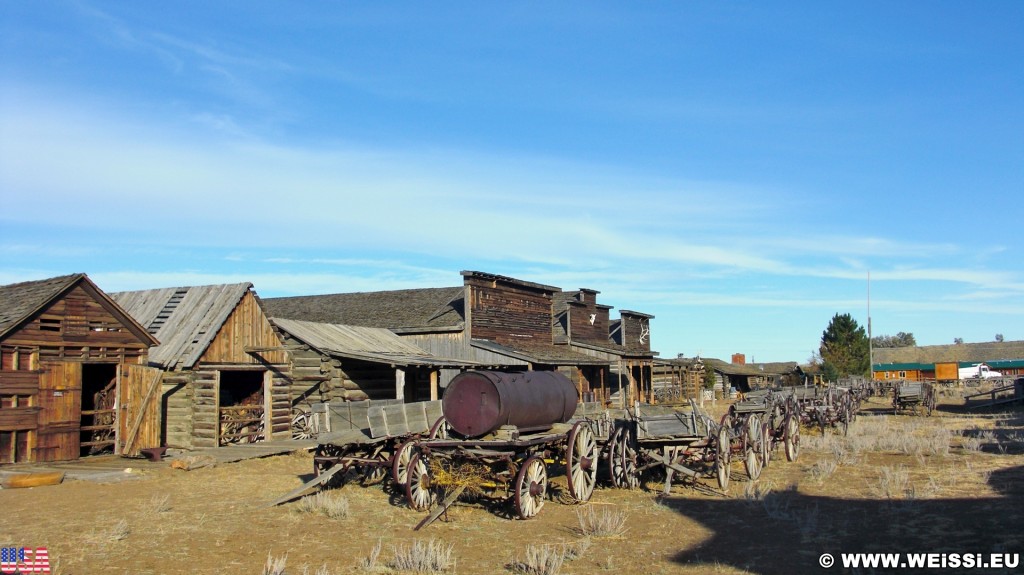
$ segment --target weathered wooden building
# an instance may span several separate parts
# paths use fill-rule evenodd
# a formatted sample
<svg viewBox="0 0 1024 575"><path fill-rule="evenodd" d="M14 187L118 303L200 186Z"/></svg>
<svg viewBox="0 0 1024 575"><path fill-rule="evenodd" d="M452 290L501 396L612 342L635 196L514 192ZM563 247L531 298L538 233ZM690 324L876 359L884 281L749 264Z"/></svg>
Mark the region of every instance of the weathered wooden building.
<svg viewBox="0 0 1024 575"><path fill-rule="evenodd" d="M249 283L170 288L114 293L111 297L162 343L150 351L149 364L164 371L161 399L164 421L163 437L167 446L186 449L217 446L228 443L290 437L292 386L290 355L264 313L261 302ZM310 387L318 382L305 382Z"/></svg>
<svg viewBox="0 0 1024 575"><path fill-rule="evenodd" d="M74 274L42 280L0 286L0 458L0 463L62 461L104 451L135 456L140 449L159 446L160 417L156 392L161 372L145 368L148 350L158 341L84 274Z"/></svg>
<svg viewBox="0 0 1024 575"><path fill-rule="evenodd" d="M597 386L591 392L597 401L608 401L610 394L619 391L621 400L627 403L633 400L651 401L653 397L653 362L656 354L650 350L650 321L654 316L626 310L620 311L620 320L610 320L611 306L596 303L598 291L589 289L555 293L554 304L553 337L555 343L568 345L572 350L608 362L611 369L602 373Z"/></svg>
<svg viewBox="0 0 1024 575"><path fill-rule="evenodd" d="M479 367L502 369L563 370L583 392L592 388L607 372L609 362L554 344L552 330L554 294L560 292L559 288L476 271L462 271L463 285L458 287L275 298L265 299L266 310L272 318L386 328L435 357L471 362ZM439 384L442 389L459 370L451 367L440 371Z"/></svg>
<svg viewBox="0 0 1024 575"><path fill-rule="evenodd" d="M276 318L272 320L292 354L292 376L296 384L294 397L297 403L398 399L407 402L439 399L439 377L441 368L461 370L476 366L474 362L436 357L385 328L340 325ZM317 387L309 387L307 382L319 382Z"/></svg>

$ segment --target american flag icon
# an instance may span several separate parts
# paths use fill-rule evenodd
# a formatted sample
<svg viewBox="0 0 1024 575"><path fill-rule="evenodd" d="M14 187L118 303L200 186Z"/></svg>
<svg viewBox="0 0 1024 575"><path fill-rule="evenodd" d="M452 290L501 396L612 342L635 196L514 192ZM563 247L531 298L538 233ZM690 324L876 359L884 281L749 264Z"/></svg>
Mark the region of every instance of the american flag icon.
<svg viewBox="0 0 1024 575"><path fill-rule="evenodd" d="M47 548L43 547L33 549L22 547L1 547L0 552L0 573L7 575L40 573L47 574L51 573Z"/></svg>

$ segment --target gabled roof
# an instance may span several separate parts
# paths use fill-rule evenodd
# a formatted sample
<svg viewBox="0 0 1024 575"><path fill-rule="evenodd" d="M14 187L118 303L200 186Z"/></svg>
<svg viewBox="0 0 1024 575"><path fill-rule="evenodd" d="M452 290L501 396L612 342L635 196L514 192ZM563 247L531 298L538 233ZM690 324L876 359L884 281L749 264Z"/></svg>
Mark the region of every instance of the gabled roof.
<svg viewBox="0 0 1024 575"><path fill-rule="evenodd" d="M149 361L166 369L191 368L197 363L230 315L252 287L252 283L236 283L215 285L156 289L113 293L112 297L130 314L162 343L150 351Z"/></svg>
<svg viewBox="0 0 1024 575"><path fill-rule="evenodd" d="M386 328L397 332L436 329L462 329L464 325L464 286L444 288L432 288L287 297L263 299L264 308L269 317L343 325Z"/></svg>
<svg viewBox="0 0 1024 575"><path fill-rule="evenodd" d="M76 286L80 285L91 295L110 313L145 343L149 345L155 345L159 342L153 337L128 313L107 294L96 286L84 273L77 273L47 279L0 286L0 339L4 338L12 331L34 318L34 316Z"/></svg>
<svg viewBox="0 0 1024 575"><path fill-rule="evenodd" d="M438 358L416 346L407 342L386 328L380 328L331 324L276 318L272 322L280 329L325 355L405 366L464 367L475 365L472 361Z"/></svg>
<svg viewBox="0 0 1024 575"><path fill-rule="evenodd" d="M797 362L752 363L744 364L736 364L713 358L703 358L704 363L713 367L715 370L728 375L763 376L784 375L797 372L799 368Z"/></svg>
<svg viewBox="0 0 1024 575"><path fill-rule="evenodd" d="M498 343L490 340L474 339L470 342L473 347L536 364L564 366L585 365L609 365L609 361L593 357L571 350L569 346L537 343Z"/></svg>
<svg viewBox="0 0 1024 575"><path fill-rule="evenodd" d="M876 365L890 363L932 363L965 362L989 362L1001 360L1009 360L1024 359L1024 341L1014 341L1010 342L994 342L972 343L926 346L916 346L893 348L873 348L873 360Z"/></svg>

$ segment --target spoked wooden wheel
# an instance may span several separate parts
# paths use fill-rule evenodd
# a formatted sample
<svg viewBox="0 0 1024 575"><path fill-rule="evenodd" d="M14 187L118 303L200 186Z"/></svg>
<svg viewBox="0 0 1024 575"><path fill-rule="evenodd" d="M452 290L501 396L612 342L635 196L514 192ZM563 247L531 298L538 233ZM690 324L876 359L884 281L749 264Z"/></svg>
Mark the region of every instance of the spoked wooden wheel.
<svg viewBox="0 0 1024 575"><path fill-rule="evenodd" d="M751 480L758 480L763 466L763 438L760 418L755 414L751 414L746 423L744 442L744 465L748 475Z"/></svg>
<svg viewBox="0 0 1024 575"><path fill-rule="evenodd" d="M622 481L622 487L629 489L635 489L639 487L640 481L640 476L637 463L638 447L635 429L628 425L624 430L619 446L619 453L618 457L621 459Z"/></svg>
<svg viewBox="0 0 1024 575"><path fill-rule="evenodd" d="M617 488L622 488L626 487L626 483L625 472L623 468L623 459L621 455L621 444L624 440L625 432L625 426L618 426L612 433L607 446L607 457L606 464L612 484Z"/></svg>
<svg viewBox="0 0 1024 575"><path fill-rule="evenodd" d="M717 437L717 442L714 463L715 472L720 490L727 491L730 480L731 454L731 448L729 428L720 425Z"/></svg>
<svg viewBox="0 0 1024 575"><path fill-rule="evenodd" d="M762 458L763 466L767 467L770 461L772 448L771 428L768 421L764 421L761 426L763 439L762 444Z"/></svg>
<svg viewBox="0 0 1024 575"><path fill-rule="evenodd" d="M429 432L429 439L448 439L449 437L450 425L444 417L442 416L434 423Z"/></svg>
<svg viewBox="0 0 1024 575"><path fill-rule="evenodd" d="M397 485L402 486L406 484L408 470L414 452L415 440L410 440L400 444L392 461L391 470L391 474L392 478Z"/></svg>
<svg viewBox="0 0 1024 575"><path fill-rule="evenodd" d="M567 438L566 459L566 471L568 482L568 489L572 498L579 502L585 502L589 500L595 488L597 473L597 444L590 426L584 422L579 422L574 425Z"/></svg>
<svg viewBox="0 0 1024 575"><path fill-rule="evenodd" d="M799 446L800 440L800 420L792 413L787 416L785 423L784 440L784 446L787 460L791 462L796 461L798 457L800 448Z"/></svg>
<svg viewBox="0 0 1024 575"><path fill-rule="evenodd" d="M544 460L536 456L531 456L524 463L517 474L515 482L514 501L516 513L522 519L529 519L538 514L545 502L548 479Z"/></svg>
<svg viewBox="0 0 1024 575"><path fill-rule="evenodd" d="M365 464L360 468L361 476L361 485L368 486L379 484L388 474L388 467L387 462L389 458L388 453L383 453L378 456L382 458L378 464Z"/></svg>
<svg viewBox="0 0 1024 575"><path fill-rule="evenodd" d="M436 497L431 487L428 464L422 453L417 452L413 454L409 464L405 486L406 496L411 508L420 511L426 510L433 504Z"/></svg>

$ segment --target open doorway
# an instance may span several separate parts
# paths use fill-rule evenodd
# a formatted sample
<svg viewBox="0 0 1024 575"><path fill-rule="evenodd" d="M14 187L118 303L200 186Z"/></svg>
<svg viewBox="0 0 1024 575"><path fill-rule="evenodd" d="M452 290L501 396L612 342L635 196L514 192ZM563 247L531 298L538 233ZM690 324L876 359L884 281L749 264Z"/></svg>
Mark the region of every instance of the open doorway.
<svg viewBox="0 0 1024 575"><path fill-rule="evenodd" d="M117 364L95 364L87 363L82 365L82 377L80 441L80 455L85 456L113 452L115 444L117 380Z"/></svg>
<svg viewBox="0 0 1024 575"><path fill-rule="evenodd" d="M219 445L239 443L252 443L264 440L264 370L221 370L219 374L219 390L218 394L219 412Z"/></svg>

